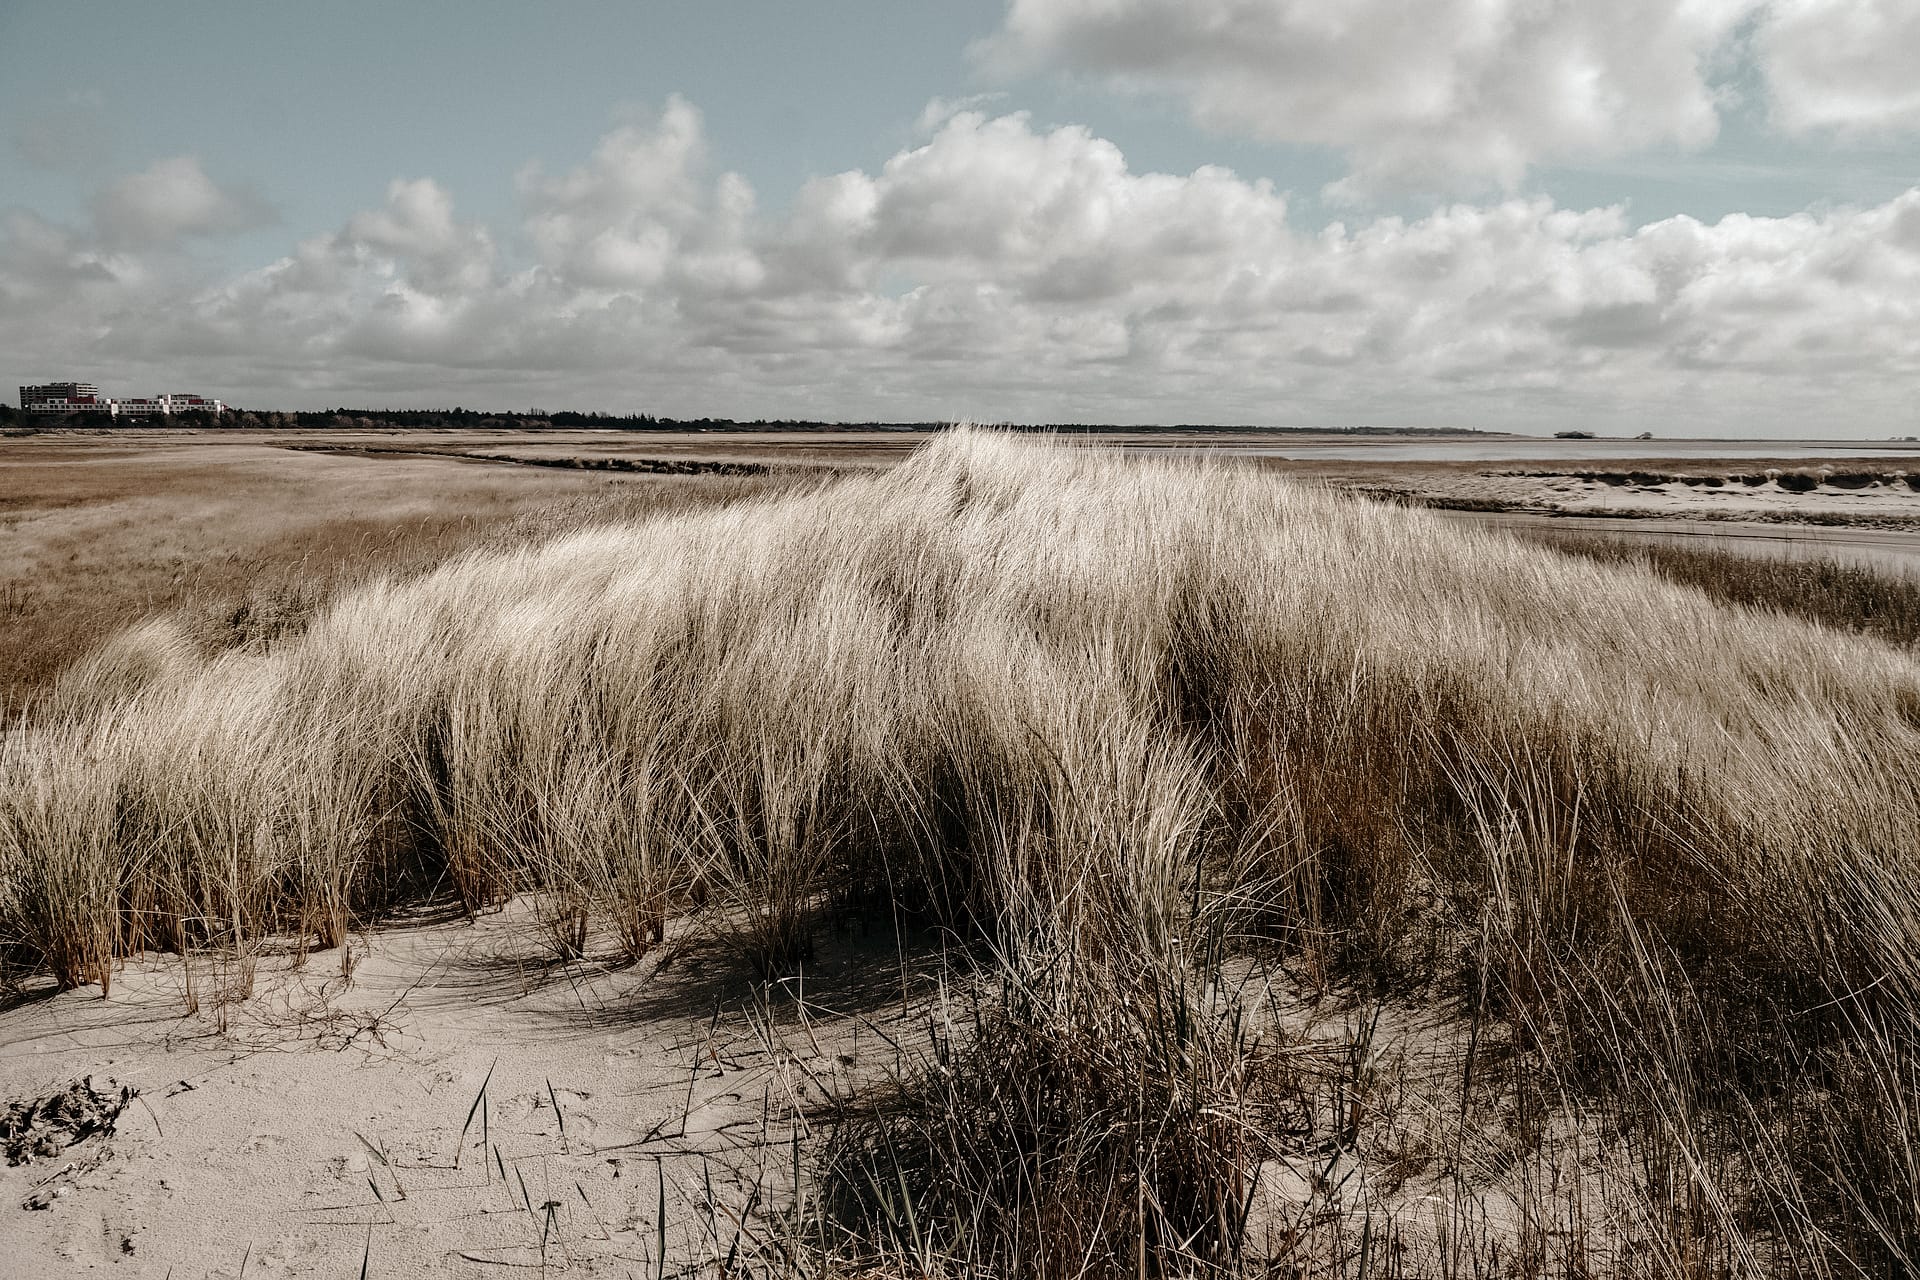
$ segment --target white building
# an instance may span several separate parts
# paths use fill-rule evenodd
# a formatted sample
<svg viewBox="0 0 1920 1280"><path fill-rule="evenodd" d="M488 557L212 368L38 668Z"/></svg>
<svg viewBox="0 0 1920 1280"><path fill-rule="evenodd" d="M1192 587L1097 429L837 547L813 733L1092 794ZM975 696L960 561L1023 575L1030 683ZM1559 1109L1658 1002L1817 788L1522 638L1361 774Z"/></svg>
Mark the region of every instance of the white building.
<svg viewBox="0 0 1920 1280"><path fill-rule="evenodd" d="M66 382L34 385L24 385L19 388L21 409L28 412L58 414L102 414L111 418L117 410L112 400L99 396L98 387L90 383Z"/></svg>
<svg viewBox="0 0 1920 1280"><path fill-rule="evenodd" d="M97 386L91 383L64 382L19 386L20 406L24 412L54 415L97 414L110 418L123 417L147 418L189 411L223 413L228 409L224 402L192 393L168 393L146 398L115 399L100 396Z"/></svg>
<svg viewBox="0 0 1920 1280"><path fill-rule="evenodd" d="M168 393L156 397L164 412L202 411L218 413L226 411L227 407L221 400L206 398L192 393Z"/></svg>

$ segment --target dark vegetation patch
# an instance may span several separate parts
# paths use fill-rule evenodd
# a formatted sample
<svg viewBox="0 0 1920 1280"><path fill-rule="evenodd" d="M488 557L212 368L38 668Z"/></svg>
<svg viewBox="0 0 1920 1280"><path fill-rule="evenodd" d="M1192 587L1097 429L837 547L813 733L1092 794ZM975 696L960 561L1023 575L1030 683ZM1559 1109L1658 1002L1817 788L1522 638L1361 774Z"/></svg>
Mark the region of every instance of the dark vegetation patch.
<svg viewBox="0 0 1920 1280"><path fill-rule="evenodd" d="M1920 645L1920 579L1828 558L1793 559L1750 555L1742 552L1542 529L1526 533L1564 552L1607 563L1640 564L1675 582L1701 590L1719 602L1778 611L1841 630L1875 636L1904 646Z"/></svg>
<svg viewBox="0 0 1920 1280"><path fill-rule="evenodd" d="M548 457L498 453L485 453L453 448L440 449L399 446L351 446L304 444L289 444L282 447L300 451L350 456L439 457L537 467L675 476L759 476L771 473L775 468L759 463L691 459Z"/></svg>
<svg viewBox="0 0 1920 1280"><path fill-rule="evenodd" d="M1499 476L1533 478L1564 478L1616 487L1652 487L1674 483L1694 487L1721 488L1733 483L1756 489L1771 482L1787 492L1804 493L1823 487L1856 491L1880 486L1920 490L1920 472L1844 470L1824 466L1811 468L1788 468L1770 467L1755 471L1695 473L1646 469L1553 471L1510 470L1491 473Z"/></svg>
<svg viewBox="0 0 1920 1280"><path fill-rule="evenodd" d="M931 1048L888 1089L845 1105L829 1137L821 1168L825 1223L859 1262L939 1257L961 1274L1029 1277L1138 1275L1143 1257L1164 1273L1225 1274L1246 1259L1247 1215L1266 1144L1282 1127L1279 1113L1294 1101L1284 1057L1258 1039L1231 1011L1206 1010L1191 991L1174 989L1172 1001L1138 1003L1072 987L1065 1005L1033 999L1033 992L1062 990L1044 979L1033 986L1011 982L1000 1000L972 998L961 1034L933 1027Z"/></svg>
<svg viewBox="0 0 1920 1280"><path fill-rule="evenodd" d="M1738 523L1902 530L1920 528L1920 516L1879 514L1870 512L1779 509L1712 508L1683 511L1608 506L1603 510L1568 508L1536 500L1430 494L1394 487L1367 487L1349 491L1386 504L1435 510L1498 514L1509 513L1545 517L1603 518L1607 520L1681 520L1708 523Z"/></svg>
<svg viewBox="0 0 1920 1280"><path fill-rule="evenodd" d="M37 1159L55 1159L68 1148L94 1137L111 1136L118 1119L136 1095L133 1089L108 1078L104 1088L96 1088L90 1076L44 1097L13 1102L0 1122L0 1137L9 1167L28 1164Z"/></svg>

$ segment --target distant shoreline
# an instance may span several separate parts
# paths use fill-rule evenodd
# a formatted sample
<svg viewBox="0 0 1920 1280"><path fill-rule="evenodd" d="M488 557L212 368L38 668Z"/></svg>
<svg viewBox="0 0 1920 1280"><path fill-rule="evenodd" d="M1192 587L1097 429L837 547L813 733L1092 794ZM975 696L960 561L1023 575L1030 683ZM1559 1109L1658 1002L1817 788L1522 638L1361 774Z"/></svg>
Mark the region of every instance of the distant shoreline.
<svg viewBox="0 0 1920 1280"><path fill-rule="evenodd" d="M111 424L77 418L29 414L0 405L0 428L97 433L156 430L220 431L270 429L279 431L404 430L516 430L537 432L587 429L624 432L795 433L850 432L925 433L950 429L958 422L844 422L792 419L762 420L688 419L567 412L560 413L342 409L326 411L232 410L216 420L197 416L176 421L146 418ZM1053 423L977 423L994 429L1035 434L1190 434L1267 436L1452 437L1528 437L1523 433L1458 427L1322 426L1266 426L1239 424L1128 425Z"/></svg>

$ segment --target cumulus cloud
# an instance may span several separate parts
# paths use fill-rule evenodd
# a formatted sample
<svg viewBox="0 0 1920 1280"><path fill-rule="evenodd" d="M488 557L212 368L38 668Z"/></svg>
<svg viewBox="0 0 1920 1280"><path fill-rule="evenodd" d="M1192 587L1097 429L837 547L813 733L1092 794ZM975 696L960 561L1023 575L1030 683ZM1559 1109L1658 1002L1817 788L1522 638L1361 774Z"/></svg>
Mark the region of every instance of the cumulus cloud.
<svg viewBox="0 0 1920 1280"><path fill-rule="evenodd" d="M1798 134L1823 129L1864 133L1920 130L1920 6L1909 0L1773 0L1755 38L1756 52L1766 72L1775 121Z"/></svg>
<svg viewBox="0 0 1920 1280"><path fill-rule="evenodd" d="M930 99L917 118L914 127L915 135L924 138L932 135L955 116L965 112L980 112L1005 99L1006 93L997 91L972 94L957 98L937 96Z"/></svg>
<svg viewBox="0 0 1920 1280"><path fill-rule="evenodd" d="M1248 184L1221 167L1203 167L1187 177L1131 174L1119 148L1075 125L1037 134L1024 113L992 119L967 111L952 118L929 144L895 156L868 185L864 219L844 229L878 261L913 264L929 280L977 280L984 272L1015 284L1029 297L1066 302L1108 298L1184 275L1195 265L1230 250L1250 257L1273 248L1284 234L1286 205L1266 181Z"/></svg>
<svg viewBox="0 0 1920 1280"><path fill-rule="evenodd" d="M450 195L432 179L395 180L390 185L384 207L356 215L334 245L336 251L367 250L407 264L410 283L428 293L445 294L481 289L491 280L496 252L486 229L456 222Z"/></svg>
<svg viewBox="0 0 1920 1280"><path fill-rule="evenodd" d="M1717 135L1717 91L1710 73L1714 53L1757 7L1757 0L1618 0L1601 6L1574 0L1437 0L1411 7L1402 0L1011 0L1002 29L980 49L987 62L1005 69L1054 70L1086 76L1120 89L1168 95L1186 104L1201 124L1273 141L1339 147L1351 152L1355 171L1342 189L1349 194L1389 187L1444 191L1491 183L1514 187L1531 164L1611 155L1655 145L1701 146Z"/></svg>
<svg viewBox="0 0 1920 1280"><path fill-rule="evenodd" d="M182 156L159 160L145 170L122 179L102 192L95 201L94 216L101 233L109 240L133 246L167 245L189 236L212 235L252 229L272 222L273 210L262 198L244 189L220 187L205 173L196 157Z"/></svg>
<svg viewBox="0 0 1920 1280"><path fill-rule="evenodd" d="M383 205L357 214L338 232L308 238L286 257L202 293L176 339L217 351L240 352L263 339L285 350L331 351L388 362L454 365L499 355L498 346L480 342L485 330L480 318L501 296L496 249L486 228L456 219L450 195L432 179L393 180Z"/></svg>
<svg viewBox="0 0 1920 1280"><path fill-rule="evenodd" d="M1337 148L1349 158L1352 171L1329 194L1358 200L1392 191L1455 193L1490 187L1518 189L1532 165L1589 162L1658 148L1699 149L1715 140L1723 115L1744 105L1735 86L1749 67L1764 91L1765 117L1782 132L1840 137L1920 131L1920 7L1907 0L1566 0L1435 0L1412 8L1401 0L1010 0L1001 28L974 50L984 65L1005 73L1054 72L1181 103L1202 126L1270 141Z"/></svg>
<svg viewBox="0 0 1920 1280"><path fill-rule="evenodd" d="M755 199L747 182L731 172L710 180L701 115L693 106L675 95L655 122L622 126L602 139L587 164L559 177L548 177L536 168L521 174L520 188L528 209L527 229L544 266L561 279L588 288L648 288L672 281L697 287L753 288L763 269L743 243Z"/></svg>
<svg viewBox="0 0 1920 1280"><path fill-rule="evenodd" d="M0 224L0 292L42 302L0 311L0 348L108 373L100 361L231 369L221 388L284 404L288 388L321 383L391 399L645 408L662 413L1051 420L1461 423L1493 426L1638 425L1713 430L1911 430L1911 390L1920 371L1920 188L1876 207L1702 222L1682 216L1635 228L1621 208L1566 210L1543 198L1448 205L1420 218L1373 217L1314 230L1295 226L1280 192L1215 166L1184 174L1134 173L1116 145L1080 127L1039 129L1028 116L959 111L881 166L811 180L777 217L761 213L744 179L710 170L698 112L676 101L652 121L613 130L578 169L521 175L526 260L505 262L490 231L460 219L445 191L426 178L393 183L384 202L260 269L186 290L142 257L35 218Z"/></svg>

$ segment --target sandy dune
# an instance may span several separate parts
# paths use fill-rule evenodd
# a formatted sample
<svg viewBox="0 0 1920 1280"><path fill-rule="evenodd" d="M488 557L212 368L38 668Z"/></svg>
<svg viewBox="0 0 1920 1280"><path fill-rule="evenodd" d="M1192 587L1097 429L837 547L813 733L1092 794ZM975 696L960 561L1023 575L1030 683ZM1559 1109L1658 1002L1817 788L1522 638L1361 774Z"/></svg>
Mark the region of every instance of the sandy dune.
<svg viewBox="0 0 1920 1280"><path fill-rule="evenodd" d="M371 1275L496 1275L545 1265L580 1276L655 1274L663 1197L668 1255L685 1260L756 1249L792 1201L794 1117L846 1085L854 1064L892 1059L882 1035L901 1019L899 969L842 945L803 980L761 989L720 961L694 954L619 971L589 964L547 966L514 910L474 922L422 922L353 938L353 979L341 981L338 952L315 955L300 969L283 957L257 960L252 998L222 1006L222 989L237 997L244 973L232 963L194 962L198 1014L186 1016L185 970L174 956L128 965L105 1000L95 988L38 996L0 1014L0 1099L38 1099L85 1077L138 1091L110 1133L0 1172L7 1275L49 1276L95 1270L149 1276L249 1276L357 1275L365 1250ZM850 984L854 968L891 978L879 989ZM474 1112L484 1082L485 1116Z"/></svg>

